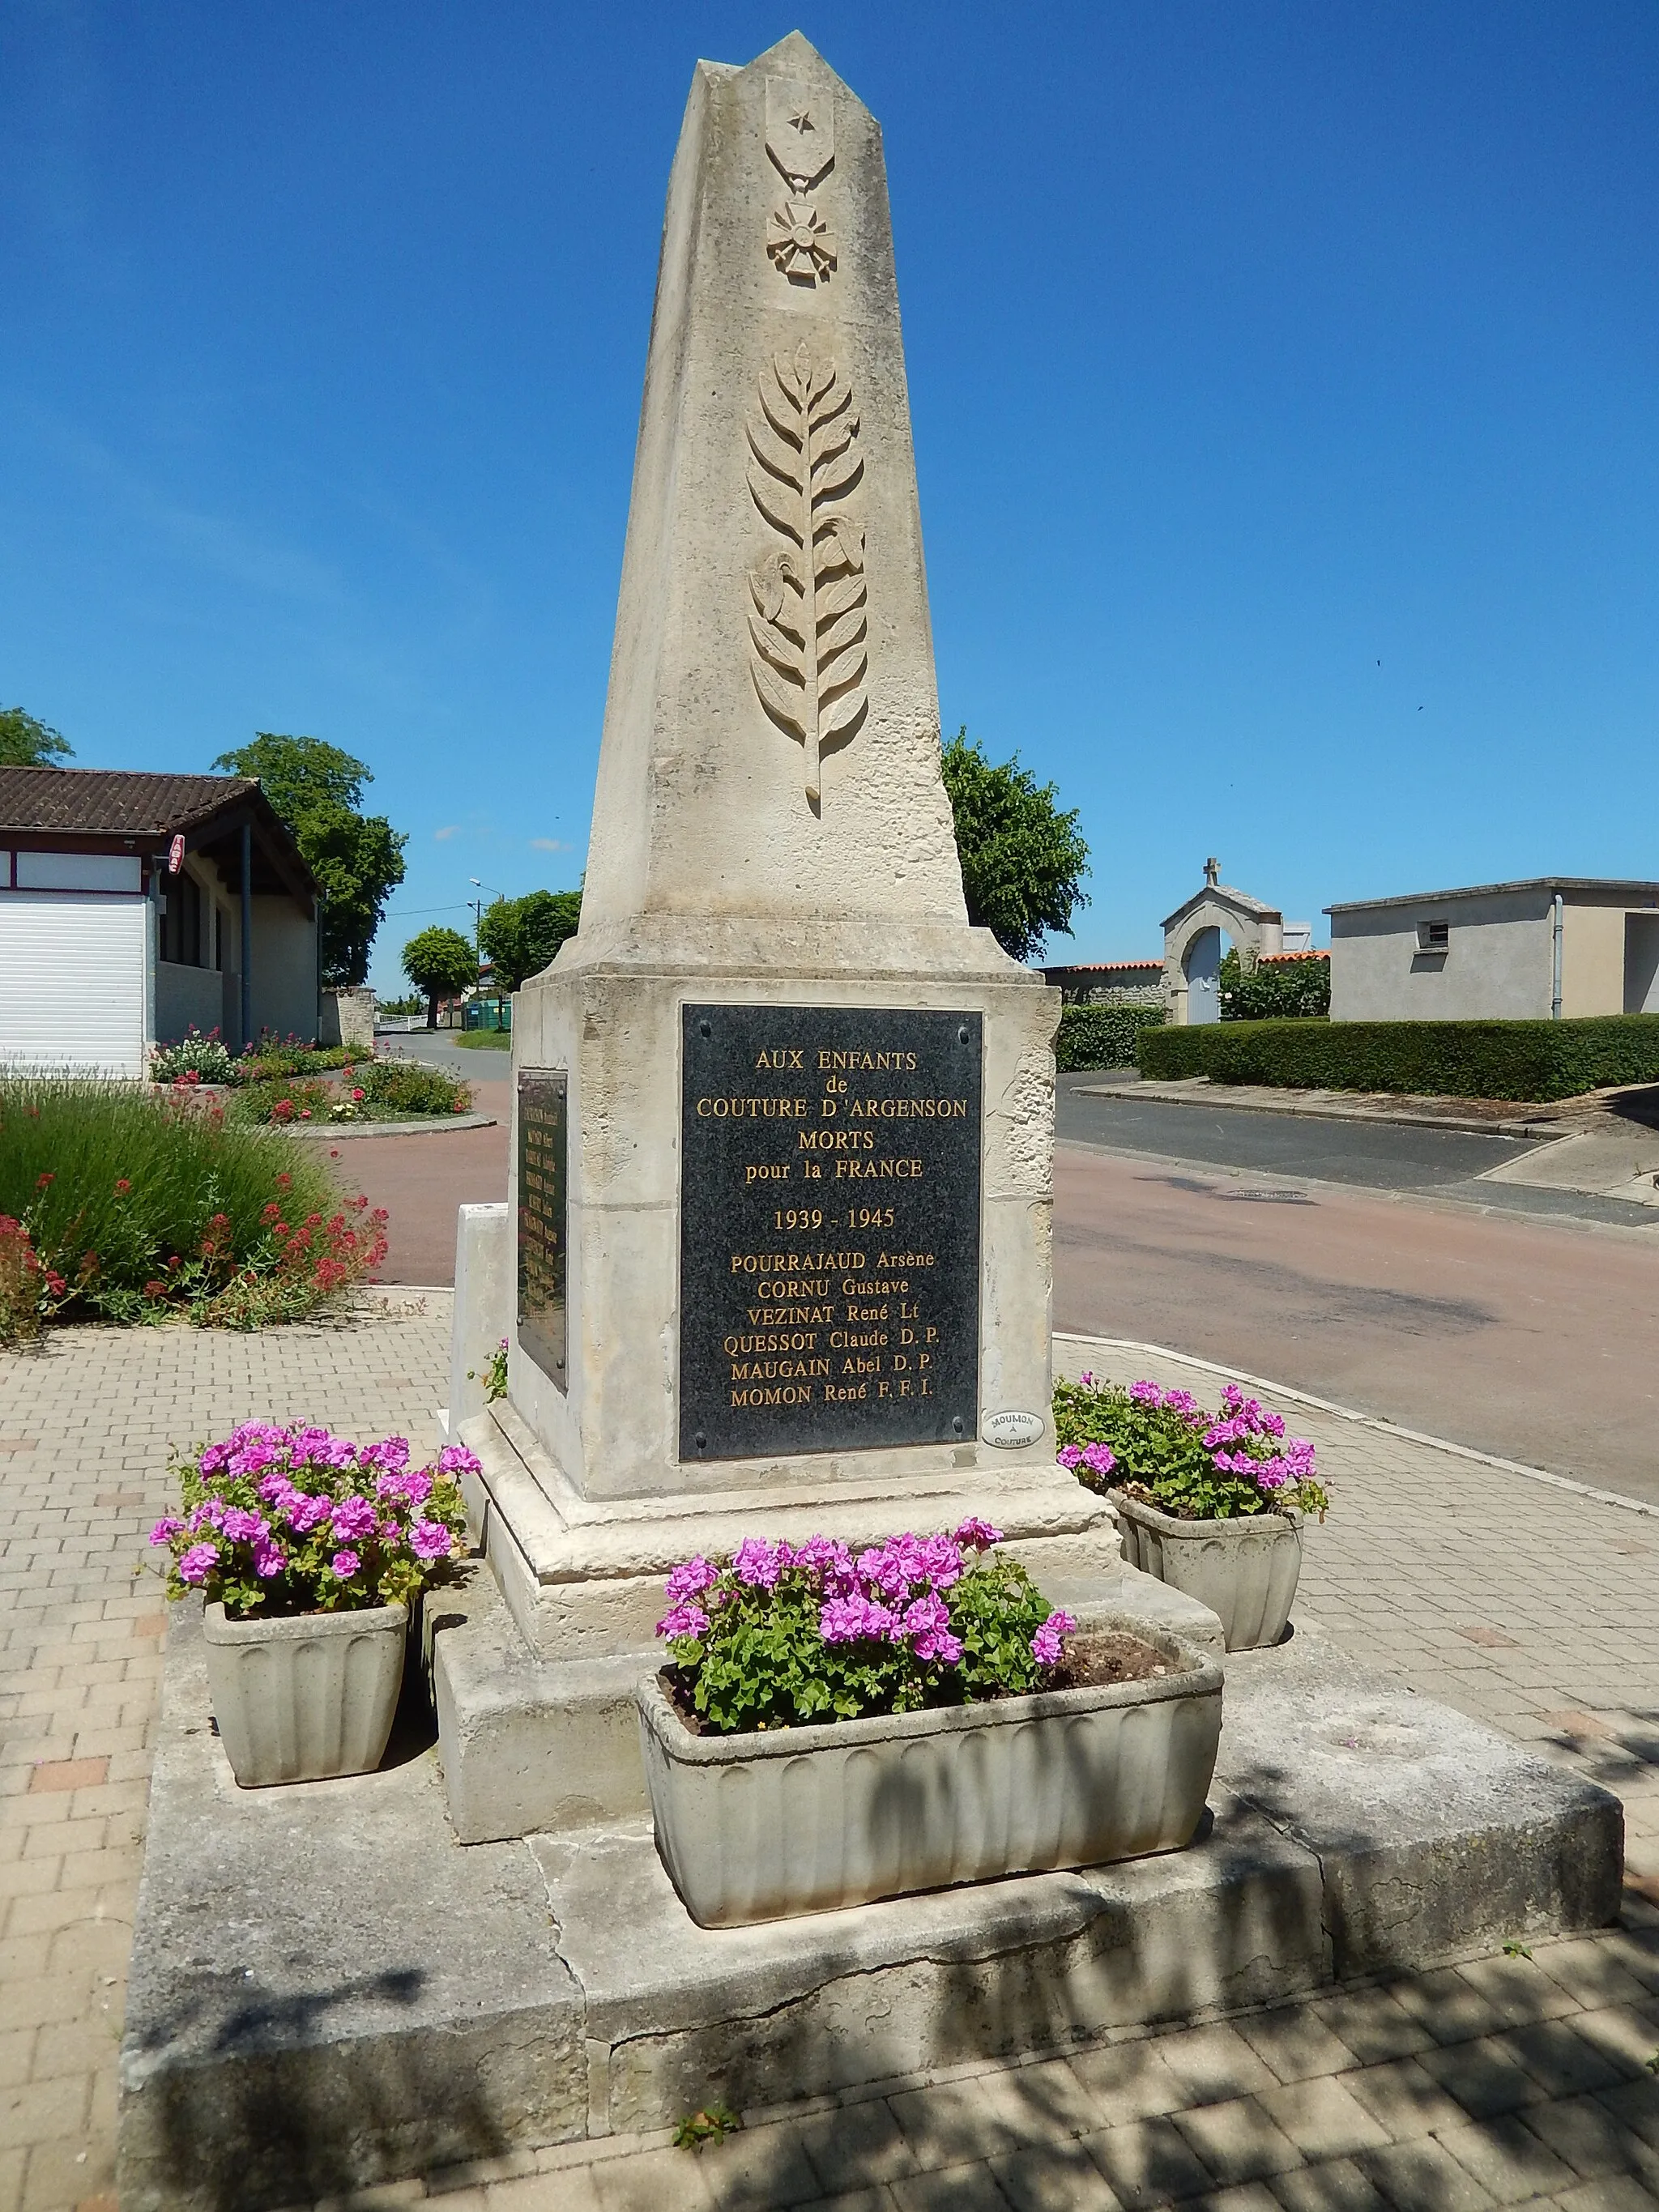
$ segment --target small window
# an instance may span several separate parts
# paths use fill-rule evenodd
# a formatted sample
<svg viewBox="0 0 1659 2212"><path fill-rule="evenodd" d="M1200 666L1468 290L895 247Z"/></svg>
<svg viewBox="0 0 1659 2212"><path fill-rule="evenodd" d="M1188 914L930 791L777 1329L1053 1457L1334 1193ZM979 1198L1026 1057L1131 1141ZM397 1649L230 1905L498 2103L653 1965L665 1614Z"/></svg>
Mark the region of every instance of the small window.
<svg viewBox="0 0 1659 2212"><path fill-rule="evenodd" d="M1444 952L1449 949L1449 922L1445 920L1431 920L1419 924L1418 933L1419 951Z"/></svg>

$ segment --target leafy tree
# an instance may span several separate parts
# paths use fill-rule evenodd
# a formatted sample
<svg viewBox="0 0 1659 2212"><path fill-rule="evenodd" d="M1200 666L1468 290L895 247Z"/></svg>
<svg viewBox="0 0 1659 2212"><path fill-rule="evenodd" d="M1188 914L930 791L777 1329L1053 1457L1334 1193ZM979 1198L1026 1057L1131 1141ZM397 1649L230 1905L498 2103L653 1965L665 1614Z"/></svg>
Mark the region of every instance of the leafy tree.
<svg viewBox="0 0 1659 2212"><path fill-rule="evenodd" d="M386 817L364 815L359 808L363 786L374 779L367 765L333 745L312 737L258 732L252 743L221 754L213 767L259 780L265 796L290 831L322 890L321 956L323 981L332 986L359 985L366 980L370 951L391 890L404 880L405 835L393 830Z"/></svg>
<svg viewBox="0 0 1659 2212"><path fill-rule="evenodd" d="M1073 914L1089 902L1080 884L1088 872L1088 848L1078 828L1079 813L1058 810L1054 785L1038 785L1032 773L1020 766L1017 752L1006 764L994 765L963 728L942 750L942 770L953 812L969 919L974 924L988 927L1012 957L1026 963L1042 957L1048 932L1070 934Z"/></svg>
<svg viewBox="0 0 1659 2212"><path fill-rule="evenodd" d="M19 707L0 708L0 766L50 765L72 756L72 747L62 735Z"/></svg>
<svg viewBox="0 0 1659 2212"><path fill-rule="evenodd" d="M464 935L450 927L434 926L422 931L404 946L401 963L407 977L428 999L428 1029L435 1029L438 997L455 994L477 981L478 964L476 949Z"/></svg>
<svg viewBox="0 0 1659 2212"><path fill-rule="evenodd" d="M1221 962L1218 980L1221 1019L1231 1020L1328 1017L1330 998L1330 962L1323 954L1312 953L1267 964L1259 961L1246 971L1236 948L1229 951Z"/></svg>
<svg viewBox="0 0 1659 2212"><path fill-rule="evenodd" d="M495 901L481 916L478 933L480 950L493 962L497 988L515 992L529 976L541 973L551 962L566 939L576 933L580 919L581 892L536 890L519 899Z"/></svg>

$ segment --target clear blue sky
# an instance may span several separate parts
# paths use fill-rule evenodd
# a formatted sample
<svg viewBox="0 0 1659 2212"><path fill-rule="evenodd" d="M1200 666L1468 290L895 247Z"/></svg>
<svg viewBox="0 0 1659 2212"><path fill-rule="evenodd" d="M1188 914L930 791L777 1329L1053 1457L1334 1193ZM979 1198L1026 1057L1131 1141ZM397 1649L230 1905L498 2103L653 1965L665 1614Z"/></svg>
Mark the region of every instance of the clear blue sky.
<svg viewBox="0 0 1659 2212"><path fill-rule="evenodd" d="M395 988L397 948L428 919L465 922L470 875L509 893L574 883L583 862L665 178L695 58L744 62L799 22L886 127L944 724L1022 756L1079 809L1094 852L1093 904L1063 958L1145 954L1212 851L1229 879L1304 918L1331 900L1538 872L1659 875L1659 11L1650 2L1154 0L1024 8L843 1L822 16L757 7L334 1L8 0L0 26L0 694L64 730L82 765L196 769L259 728L323 735L373 764L372 800L410 833L409 875L382 934L375 980Z"/></svg>

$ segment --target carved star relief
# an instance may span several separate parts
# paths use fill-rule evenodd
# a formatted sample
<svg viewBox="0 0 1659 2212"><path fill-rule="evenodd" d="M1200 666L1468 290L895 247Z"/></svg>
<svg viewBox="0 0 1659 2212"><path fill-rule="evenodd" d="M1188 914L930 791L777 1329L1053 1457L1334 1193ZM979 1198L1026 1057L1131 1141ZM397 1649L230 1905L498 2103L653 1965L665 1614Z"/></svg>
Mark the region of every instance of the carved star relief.
<svg viewBox="0 0 1659 2212"><path fill-rule="evenodd" d="M808 200L791 198L769 216L765 248L779 270L792 281L814 285L825 280L837 262L837 240L824 218Z"/></svg>

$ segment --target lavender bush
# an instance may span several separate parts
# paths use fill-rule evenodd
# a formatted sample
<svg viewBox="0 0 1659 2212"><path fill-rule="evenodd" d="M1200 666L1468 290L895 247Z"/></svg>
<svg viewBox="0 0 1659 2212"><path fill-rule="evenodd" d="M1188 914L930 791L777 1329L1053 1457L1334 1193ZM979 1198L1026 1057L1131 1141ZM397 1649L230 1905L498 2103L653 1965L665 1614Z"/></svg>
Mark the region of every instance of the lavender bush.
<svg viewBox="0 0 1659 2212"><path fill-rule="evenodd" d="M180 1485L182 1511L156 1522L149 1540L168 1553L167 1591L172 1599L198 1589L234 1618L291 1615L410 1602L422 1589L448 1578L454 1561L465 1555L465 1509L456 1477L478 1469L478 1462L462 1447L448 1446L428 1468L410 1468L408 1441L396 1437L361 1447L317 1425L285 1427L253 1421L173 1466Z"/></svg>
<svg viewBox="0 0 1659 2212"><path fill-rule="evenodd" d="M1092 1489L1121 1486L1176 1518L1224 1519L1288 1510L1324 1516L1330 1500L1317 1479L1314 1448L1307 1440L1287 1437L1285 1419L1230 1382L1223 1390L1219 1412L1206 1413L1191 1394L1141 1379L1125 1388L1085 1373L1076 1382L1057 1382L1053 1398L1059 1461Z"/></svg>
<svg viewBox="0 0 1659 2212"><path fill-rule="evenodd" d="M950 1534L900 1534L858 1553L821 1534L799 1546L748 1538L727 1563L696 1557L675 1568L665 1586L671 1608L657 1629L667 1639L681 1687L700 1718L720 1734L967 1703L1041 1689L1065 1657L1065 1638L1077 1625L1068 1613L1049 1608L1021 1565L988 1556L1002 1535L987 1522L970 1517Z"/></svg>

